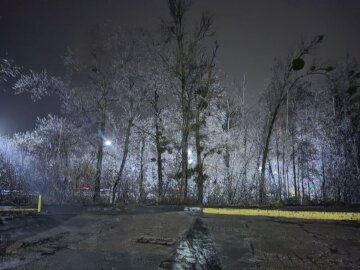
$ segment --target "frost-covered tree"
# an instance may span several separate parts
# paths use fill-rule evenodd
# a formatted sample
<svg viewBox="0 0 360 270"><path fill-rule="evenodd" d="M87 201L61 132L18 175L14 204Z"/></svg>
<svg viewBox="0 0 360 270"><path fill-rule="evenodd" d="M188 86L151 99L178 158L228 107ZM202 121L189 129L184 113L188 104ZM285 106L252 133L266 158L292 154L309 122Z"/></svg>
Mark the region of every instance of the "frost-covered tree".
<svg viewBox="0 0 360 270"><path fill-rule="evenodd" d="M266 199L265 178L265 174L270 144L274 127L280 110L285 103L289 94L290 93L300 88L302 84L307 83L306 78L312 75L324 74L333 71L332 67L326 67L313 65L305 66L304 56L305 57L310 54L313 49L323 40L323 35L316 37L308 42L303 42L297 50L284 61L277 60L273 67L272 76L269 82L267 89L268 119L266 124L260 168L258 169L261 171L259 183L259 204L265 203Z"/></svg>
<svg viewBox="0 0 360 270"><path fill-rule="evenodd" d="M187 24L186 17L192 1L176 0L169 0L168 5L170 16L170 20L163 25L163 32L165 41L168 45L169 49L169 55L163 54L162 58L176 79L173 86L174 91L178 102L182 120L181 127L181 171L180 186L181 202L185 202L187 198L188 182L189 173L188 166L189 137L191 130L191 122L193 117L192 104L194 102L196 91L199 86L199 82L208 70L209 64L209 48L205 46L206 42L214 33L212 29L213 17L203 11L199 22L193 30Z"/></svg>
<svg viewBox="0 0 360 270"><path fill-rule="evenodd" d="M18 66L16 66L13 60L11 60L4 58L5 59L0 59L0 83L5 82L6 82L10 79L8 78L14 78L19 75L20 69Z"/></svg>
<svg viewBox="0 0 360 270"><path fill-rule="evenodd" d="M17 153L23 153L23 159L30 158L34 177L27 179L27 183L34 185L34 189L42 193L49 201L53 201L58 203L68 199L69 191L73 180L69 172L71 167L71 162L74 158L76 147L79 147L79 137L75 131L74 127L64 119L49 115L48 117L38 120L36 127L33 131L14 135L14 141ZM20 164L20 168L26 166Z"/></svg>

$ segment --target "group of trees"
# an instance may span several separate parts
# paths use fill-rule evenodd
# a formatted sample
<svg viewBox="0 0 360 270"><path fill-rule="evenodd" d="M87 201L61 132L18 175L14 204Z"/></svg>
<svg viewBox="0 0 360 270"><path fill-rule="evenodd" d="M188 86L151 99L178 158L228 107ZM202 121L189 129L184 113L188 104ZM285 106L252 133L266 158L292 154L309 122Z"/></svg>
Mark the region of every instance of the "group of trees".
<svg viewBox="0 0 360 270"><path fill-rule="evenodd" d="M158 34L139 29L127 29L106 25L94 28L85 47L68 49L63 59L66 72L63 77L52 76L45 70L39 72L22 70L6 59L0 63L0 81L11 77L16 81L13 87L16 94L28 92L35 101L47 95L57 95L61 104L61 116L50 115L38 121L34 130L8 137L1 137L0 158L0 190L28 189L42 193L48 201L63 202L75 200L82 193L91 194L93 201L97 203L105 200L110 203L155 201L159 203L262 204L277 202L307 203L322 202L351 203L360 201L360 127L358 98L360 74L356 62L349 57L332 66L313 62L312 55L323 40L323 35L303 43L285 59L275 60L267 86L263 91L257 107L251 109L246 100L246 81L244 76L239 83L225 85L216 66L217 43L212 29L213 17L204 12L197 23L186 20L191 1L183 0L168 0L170 18L163 22Z"/></svg>

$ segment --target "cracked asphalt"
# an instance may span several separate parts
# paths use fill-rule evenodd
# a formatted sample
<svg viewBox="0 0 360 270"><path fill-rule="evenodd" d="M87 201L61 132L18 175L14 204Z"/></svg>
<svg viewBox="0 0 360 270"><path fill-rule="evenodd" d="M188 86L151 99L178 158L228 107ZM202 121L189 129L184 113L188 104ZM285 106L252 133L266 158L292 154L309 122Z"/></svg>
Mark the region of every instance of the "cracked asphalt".
<svg viewBox="0 0 360 270"><path fill-rule="evenodd" d="M360 224L355 222L313 221L309 220L235 216L206 215L201 218L212 235L217 250L219 254L223 269L360 269Z"/></svg>
<svg viewBox="0 0 360 270"><path fill-rule="evenodd" d="M184 212L182 207L168 206L148 206L144 207L129 207L122 209L113 209L93 207L47 207L42 215L20 217L2 221L0 228L1 239L3 243L0 258L0 269L116 269L360 269L360 224L355 222L318 221L256 217L210 215ZM211 264L202 264L201 261L216 261ZM179 258L185 262L179 264ZM200 256L194 255L196 251ZM187 250L188 245L191 249Z"/></svg>
<svg viewBox="0 0 360 270"><path fill-rule="evenodd" d="M13 234L17 234L21 237L15 236L1 257L0 269L100 269L157 269L163 260L176 249L176 244L185 233L193 224L195 217L181 211L176 207L139 207L120 210L113 210L93 208L81 209L75 209L63 212L59 210L57 220L59 220L61 215L63 219L61 223L45 230L39 229L36 222L29 217L25 217L17 221L9 221L13 226ZM164 244L160 241L149 243L138 243L138 238L165 239L172 239ZM23 238L22 230L27 230L33 232L32 236ZM30 220L31 226L15 226L16 223L26 224L25 220ZM49 217L56 214L52 209L47 213ZM40 221L41 225L46 217L42 217Z"/></svg>

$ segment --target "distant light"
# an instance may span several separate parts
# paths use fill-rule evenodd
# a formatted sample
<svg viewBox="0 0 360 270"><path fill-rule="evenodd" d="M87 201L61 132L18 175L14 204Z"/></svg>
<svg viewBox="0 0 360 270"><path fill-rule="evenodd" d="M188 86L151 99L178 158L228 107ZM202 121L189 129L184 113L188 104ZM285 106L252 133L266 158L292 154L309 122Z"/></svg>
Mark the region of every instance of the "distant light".
<svg viewBox="0 0 360 270"><path fill-rule="evenodd" d="M109 140L105 140L105 145L107 146L111 146L112 144L113 143Z"/></svg>
<svg viewBox="0 0 360 270"><path fill-rule="evenodd" d="M192 152L190 148L188 148L188 164L192 164L193 163Z"/></svg>

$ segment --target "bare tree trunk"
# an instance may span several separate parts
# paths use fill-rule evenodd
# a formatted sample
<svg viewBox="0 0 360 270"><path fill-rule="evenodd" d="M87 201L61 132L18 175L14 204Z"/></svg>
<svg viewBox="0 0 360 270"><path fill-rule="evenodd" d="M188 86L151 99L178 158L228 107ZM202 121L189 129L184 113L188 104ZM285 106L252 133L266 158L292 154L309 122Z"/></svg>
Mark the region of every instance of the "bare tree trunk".
<svg viewBox="0 0 360 270"><path fill-rule="evenodd" d="M266 199L265 180L265 169L269 148L271 136L276 118L282 101L280 101L277 105L273 113L272 114L270 124L267 130L267 133L261 163L261 172L259 186L259 202L260 204L264 204Z"/></svg>
<svg viewBox="0 0 360 270"><path fill-rule="evenodd" d="M203 164L201 155L202 153L201 139L200 130L201 126L200 119L200 109L198 105L198 98L199 98L197 94L195 94L195 103L197 107L196 109L195 116L195 136L196 154L197 160L196 167L197 177L196 181L197 187L197 200L198 204L202 204L203 202L203 194L204 180Z"/></svg>
<svg viewBox="0 0 360 270"><path fill-rule="evenodd" d="M246 185L247 181L247 169L248 165L247 158L247 128L245 128L244 137L244 145L243 143L244 151L244 159L245 163L244 170L244 185Z"/></svg>
<svg viewBox="0 0 360 270"><path fill-rule="evenodd" d="M113 188L112 193L112 204L115 204L116 194L118 186L122 179L123 173L125 166L129 149L129 146L131 133L132 125L133 127L134 116L131 116L129 120L128 121L127 129L126 130L124 146L124 150L121 163L120 168L117 175Z"/></svg>
<svg viewBox="0 0 360 270"><path fill-rule="evenodd" d="M304 172L303 151L301 150L302 153L301 154L302 157L301 158L301 185L302 197L301 201L303 205L305 202L305 197L304 182Z"/></svg>
<svg viewBox="0 0 360 270"><path fill-rule="evenodd" d="M201 156L201 152L200 131L198 127L197 126L195 133L196 148L197 162L196 166L197 176L197 182L198 200L198 204L202 204L203 202L203 194L204 180L203 165Z"/></svg>
<svg viewBox="0 0 360 270"><path fill-rule="evenodd" d="M105 132L106 122L106 117L105 110L104 112L103 110L101 119L99 132L98 137L97 161L96 168L95 178L94 195L93 200L95 203L99 203L101 199L100 196L100 185L102 169L103 152L104 144L103 136Z"/></svg>
<svg viewBox="0 0 360 270"><path fill-rule="evenodd" d="M287 192L287 198L289 198L290 190L289 175L289 165L287 162L286 169L286 176Z"/></svg>
<svg viewBox="0 0 360 270"><path fill-rule="evenodd" d="M247 169L248 165L247 158L247 141L248 131L248 127L245 111L245 98L246 82L246 78L244 73L242 84L242 108L242 120L244 132L243 146L244 148L244 155L243 159L245 163L244 170L244 177L242 183L242 187L241 191L244 193L247 182ZM246 194L242 194L242 196L244 195Z"/></svg>
<svg viewBox="0 0 360 270"><path fill-rule="evenodd" d="M162 157L162 149L160 140L160 136L159 125L157 124L155 125L156 133L156 141L157 159L157 166L158 184L158 202L161 203L162 203L163 193L163 175L162 170L163 172Z"/></svg>
<svg viewBox="0 0 360 270"><path fill-rule="evenodd" d="M282 198L282 189L281 176L280 172L279 155L279 136L276 140L276 153L277 169L278 186L278 198L281 202Z"/></svg>
<svg viewBox="0 0 360 270"><path fill-rule="evenodd" d="M311 201L310 186L310 176L309 167L309 163L310 162L306 161L306 171L307 185L308 191L307 189L308 193L306 198L306 202L308 205Z"/></svg>
<svg viewBox="0 0 360 270"><path fill-rule="evenodd" d="M180 201L182 204L186 202L187 198L188 172L188 146L189 126L189 121L187 116L186 107L184 112L183 113L182 136L181 145L182 149L181 154L181 170L182 168L181 175L180 192L181 192L180 196Z"/></svg>
<svg viewBox="0 0 360 270"><path fill-rule="evenodd" d="M300 173L300 167L301 169L300 162L301 164L300 159L300 157L297 157L297 164L298 162L297 171L297 176L298 182L297 186L298 188L297 192L298 196L298 202L301 203L301 194L300 189L301 183L300 178L301 180Z"/></svg>
<svg viewBox="0 0 360 270"><path fill-rule="evenodd" d="M140 149L140 164L139 181L139 199L140 203L143 203L145 201L145 197L144 180L144 165L143 160L145 145L145 139L142 139Z"/></svg>
<svg viewBox="0 0 360 270"><path fill-rule="evenodd" d="M233 184L230 175L230 156L228 142L226 142L225 150L225 154L223 156L226 169L225 175L226 189L228 203L231 204L232 198L233 198L232 189Z"/></svg>
<svg viewBox="0 0 360 270"><path fill-rule="evenodd" d="M295 152L294 142L293 140L292 149L292 153L293 169L293 178L294 182L293 183L294 187L295 197L296 202L298 202L298 194L297 189L296 172L296 164L295 157L296 159Z"/></svg>
<svg viewBox="0 0 360 270"><path fill-rule="evenodd" d="M159 95L157 91L155 91L154 95L155 95L154 99L155 119L155 137L157 156L157 165L158 185L158 203L162 204L163 194L163 171L162 156L163 150L161 144L161 138L162 134L160 124L161 120L160 115L160 111L158 101L159 103Z"/></svg>
<svg viewBox="0 0 360 270"><path fill-rule="evenodd" d="M285 144L286 140L285 139L283 144L282 151L282 177L284 185L285 190L284 193L286 198L285 199L289 198L288 197L288 188L289 190L288 183L288 179L286 177L285 172ZM286 179L286 182L285 180Z"/></svg>
<svg viewBox="0 0 360 270"><path fill-rule="evenodd" d="M325 203L327 199L326 198L326 184L325 167L325 159L323 147L321 147L321 154L322 160L321 158L322 166L322 183L321 187L322 191L322 199L323 203Z"/></svg>
<svg viewBox="0 0 360 270"><path fill-rule="evenodd" d="M188 170L188 143L190 119L190 97L188 93L189 90L187 84L185 61L184 37L183 28L183 21L182 21L185 11L181 14L182 10L180 10L181 6L181 2L177 2L179 3L178 12L175 16L176 24L176 31L178 51L178 57L177 61L180 68L181 96L182 127L182 136L181 145L182 149L181 158L182 156L181 165L181 185L180 190L181 194L180 201L183 205L187 200Z"/></svg>

